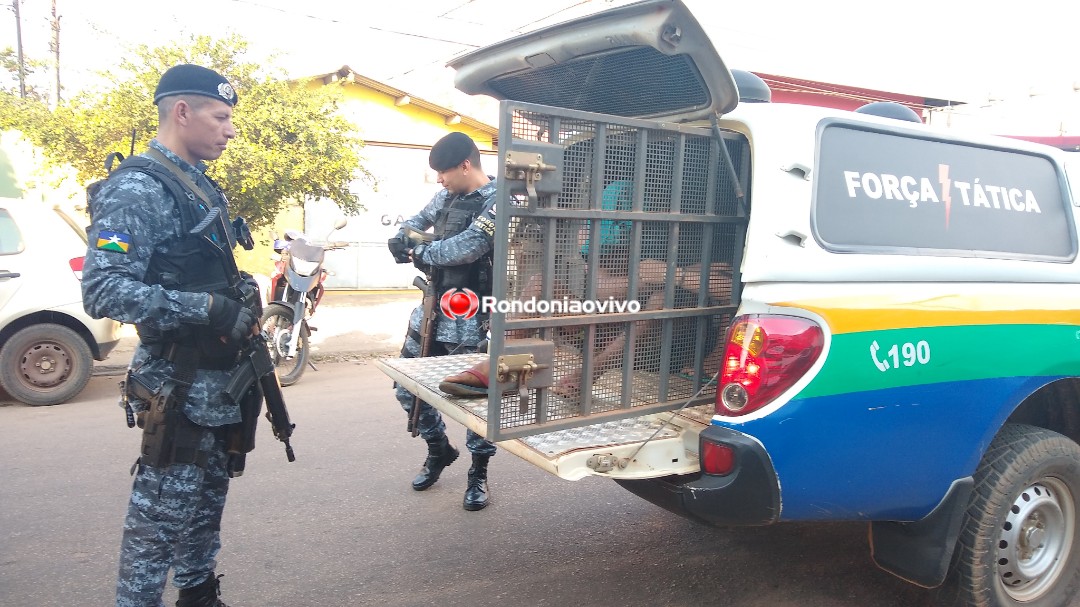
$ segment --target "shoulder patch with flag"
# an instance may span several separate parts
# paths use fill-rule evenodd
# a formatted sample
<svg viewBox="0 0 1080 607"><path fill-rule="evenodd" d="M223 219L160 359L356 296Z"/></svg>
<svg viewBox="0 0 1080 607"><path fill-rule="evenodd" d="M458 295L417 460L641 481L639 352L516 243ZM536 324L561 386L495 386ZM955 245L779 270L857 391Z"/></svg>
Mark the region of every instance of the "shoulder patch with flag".
<svg viewBox="0 0 1080 607"><path fill-rule="evenodd" d="M111 251L123 253L127 253L130 245L131 239L130 235L111 231L103 230L99 232L96 247L99 250Z"/></svg>

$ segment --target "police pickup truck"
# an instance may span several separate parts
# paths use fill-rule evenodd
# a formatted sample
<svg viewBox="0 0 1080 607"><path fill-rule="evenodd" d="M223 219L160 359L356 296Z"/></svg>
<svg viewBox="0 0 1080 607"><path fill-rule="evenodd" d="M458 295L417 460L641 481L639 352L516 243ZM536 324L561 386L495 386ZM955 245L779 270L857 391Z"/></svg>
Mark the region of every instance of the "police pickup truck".
<svg viewBox="0 0 1080 607"><path fill-rule="evenodd" d="M874 105L858 112L771 103L765 83L726 67L700 25L679 0L647 0L511 39L453 60L459 90L501 99L497 220L505 236L496 239L493 292L479 308L492 312L488 354L379 361L385 373L449 416L537 466L568 480L600 475L671 511L709 525L764 525L794 521L866 521L875 564L917 585L955 589L939 594L966 606L1065 606L1080 587L1080 330L1077 208L1065 152L1025 142L932 129L903 107ZM485 358L490 361L488 398L458 398L440 391L439 382Z"/></svg>

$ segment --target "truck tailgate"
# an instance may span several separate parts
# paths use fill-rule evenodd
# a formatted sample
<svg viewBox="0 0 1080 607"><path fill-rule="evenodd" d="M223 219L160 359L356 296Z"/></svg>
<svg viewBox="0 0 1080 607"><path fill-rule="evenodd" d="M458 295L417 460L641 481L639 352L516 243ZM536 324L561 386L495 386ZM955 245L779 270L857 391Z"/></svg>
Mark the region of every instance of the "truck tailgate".
<svg viewBox="0 0 1080 607"><path fill-rule="evenodd" d="M500 442L498 446L561 478L575 480L591 475L620 479L640 479L697 472L699 468L698 451L698 434L709 425L713 412L712 405L701 405L663 413L657 413L561 430ZM439 390L438 385L444 377L470 367L484 359L487 354L467 354L429 358L377 359L376 365L393 380L449 417L481 435L487 435L487 398L467 399L451 396ZM635 383L643 383L642 388L651 389L648 382L656 380L651 374L635 374Z"/></svg>

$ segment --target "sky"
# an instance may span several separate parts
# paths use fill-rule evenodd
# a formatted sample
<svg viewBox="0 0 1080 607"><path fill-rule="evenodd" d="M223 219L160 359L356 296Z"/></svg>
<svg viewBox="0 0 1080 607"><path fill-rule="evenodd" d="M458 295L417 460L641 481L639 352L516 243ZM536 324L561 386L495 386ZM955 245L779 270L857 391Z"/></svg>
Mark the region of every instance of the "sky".
<svg viewBox="0 0 1080 607"><path fill-rule="evenodd" d="M998 122L998 131L1080 135L1080 5L1076 0L1028 0L1022 3L948 0L877 3L864 0L685 0L729 67L915 95L957 100ZM163 44L183 39L186 35L238 33L250 41L252 60L277 55L272 63L294 77L328 73L346 64L366 76L481 119L492 121L494 103L484 99L471 99L455 91L446 61L471 50L535 28L628 3L624 0L551 0L541 3L518 0L401 0L386 4L332 0L188 0L176 3L140 0L55 0L60 17L62 82L69 91L95 85L94 73L113 64L128 44ZM52 0L21 0L24 52L31 58L49 58L49 19ZM0 13L0 47L16 46L12 0L0 0L7 10Z"/></svg>

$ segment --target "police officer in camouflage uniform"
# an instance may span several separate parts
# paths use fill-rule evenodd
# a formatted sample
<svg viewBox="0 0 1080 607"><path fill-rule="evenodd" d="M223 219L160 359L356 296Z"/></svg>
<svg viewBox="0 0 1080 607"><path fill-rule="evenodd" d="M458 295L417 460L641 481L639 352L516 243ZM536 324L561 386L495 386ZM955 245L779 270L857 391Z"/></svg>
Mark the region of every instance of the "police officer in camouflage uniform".
<svg viewBox="0 0 1080 607"><path fill-rule="evenodd" d="M165 429L176 443L157 460L147 461L148 430L144 430L142 455L134 468L135 478L123 531L117 588L117 607L160 607L169 568L173 569L180 607L223 607L214 562L220 547L219 529L229 483L223 427L242 421L240 408L222 393L236 367L239 346L259 324L255 312L214 291L214 264L200 255L187 230L214 206L227 214L227 200L205 173L205 162L219 157L235 134L231 120L237 96L229 82L215 71L195 65L178 65L163 73L155 92L160 128L148 151L136 160L161 163L155 170L117 170L92 195L89 240L82 285L85 309L94 317L108 317L135 325L141 338L130 365L127 386L129 413L138 413L141 427L147 423L149 405L170 392L180 420ZM166 163L172 163L189 181L184 190L167 187L159 174ZM211 239L228 244L227 254L231 256L236 237L225 223Z"/></svg>
<svg viewBox="0 0 1080 607"><path fill-rule="evenodd" d="M472 139L463 133L455 132L442 137L432 148L429 157L429 166L438 173L438 181L443 187L419 213L403 223L418 231L434 227L435 241L414 246L402 231L389 241L389 247L398 264L412 261L422 271L432 270L436 299L449 290L467 288L482 296L490 294L493 241L495 230L495 182L483 172L478 149ZM418 491L426 490L438 480L444 468L457 459L459 452L448 442L441 414L424 401L420 401L419 434L428 444L428 456L411 486ZM433 356L476 352L484 336L485 315L479 313L471 318L450 318L437 313L434 344L429 355ZM462 507L470 511L483 509L488 503L487 470L489 458L497 452L495 445L469 429L466 436L466 445L473 457ZM411 314L408 333L401 353L403 357L419 357L422 307L417 307ZM411 414L415 397L399 385L395 384L396 397L407 414Z"/></svg>

